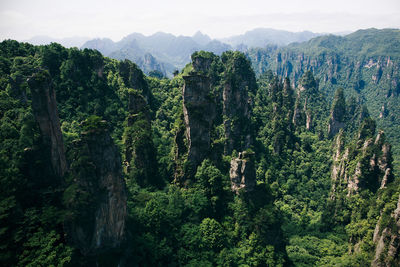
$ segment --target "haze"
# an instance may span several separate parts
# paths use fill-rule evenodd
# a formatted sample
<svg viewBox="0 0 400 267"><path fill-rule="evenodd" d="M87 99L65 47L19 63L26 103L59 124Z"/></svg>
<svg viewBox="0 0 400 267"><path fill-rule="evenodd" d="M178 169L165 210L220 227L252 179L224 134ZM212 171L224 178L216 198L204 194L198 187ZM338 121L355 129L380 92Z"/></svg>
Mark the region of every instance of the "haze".
<svg viewBox="0 0 400 267"><path fill-rule="evenodd" d="M89 1L19 0L1 0L0 5L0 39L9 39L24 40L39 35L46 35L57 38L76 36L99 37L108 37L116 41L133 32L138 32L149 35L158 31L162 31L178 35L192 35L199 30L215 38L220 38L243 33L248 30L261 27L295 31L332 32L351 31L362 28L400 28L400 0L357 0L353 1L343 0L330 1L314 0L303 1L291 0L272 1L252 0L245 1L241 0L218 1L214 0L190 1L186 0L159 1L155 0L137 1L106 0Z"/></svg>

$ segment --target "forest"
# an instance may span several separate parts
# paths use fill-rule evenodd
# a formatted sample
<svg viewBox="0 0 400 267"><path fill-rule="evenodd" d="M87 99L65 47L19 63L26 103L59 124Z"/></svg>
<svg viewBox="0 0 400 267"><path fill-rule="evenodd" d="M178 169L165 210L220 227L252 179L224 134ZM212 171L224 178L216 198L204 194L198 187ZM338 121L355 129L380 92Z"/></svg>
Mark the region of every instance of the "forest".
<svg viewBox="0 0 400 267"><path fill-rule="evenodd" d="M98 50L65 48L58 44L37 46L6 39L0 45L0 265L9 266L400 266L400 195L398 173L398 154L392 152L392 146L398 148L397 115L389 115L383 123L377 120L372 85L361 78L376 69L352 71L348 84L339 69L328 69L325 80L321 78L326 70L317 64L303 65L297 70L290 61L293 52L281 53L277 68L269 67L265 50L251 50L246 54L229 50L219 55L204 51L193 52L189 63L171 79L158 75L145 75L137 65L128 60L121 61L105 57ZM385 78L376 63L383 55L372 54L379 76ZM390 78L400 77L394 62ZM317 57L337 59L323 50ZM391 97L397 97L399 87L391 87ZM354 86L362 80L367 84L362 88ZM396 114L395 104L389 104L392 114ZM289 64L298 71L287 71ZM400 56L395 49L391 57Z"/></svg>

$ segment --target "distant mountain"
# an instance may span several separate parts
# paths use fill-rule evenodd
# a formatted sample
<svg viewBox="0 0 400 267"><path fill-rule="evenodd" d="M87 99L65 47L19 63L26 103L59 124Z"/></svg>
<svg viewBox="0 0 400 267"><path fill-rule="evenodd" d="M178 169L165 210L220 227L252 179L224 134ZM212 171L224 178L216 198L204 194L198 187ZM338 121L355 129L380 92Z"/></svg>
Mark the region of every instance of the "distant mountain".
<svg viewBox="0 0 400 267"><path fill-rule="evenodd" d="M153 70L157 70L171 77L173 70L183 68L186 64L190 62L190 57L193 52L201 50L212 52L219 55L225 51L234 49L245 52L250 48L259 47L264 47L271 45L283 46L295 42L304 42L323 34L313 33L308 31L300 32L293 32L270 29L260 28L249 31L244 34L231 37L219 40L213 39L199 31L192 36L176 36L172 34L162 32L158 32L150 36L146 36L140 33L133 33L125 37L117 43L109 39L95 39L88 41L81 48L87 48L96 49L106 56L120 60L128 59L134 62L147 73Z"/></svg>
<svg viewBox="0 0 400 267"><path fill-rule="evenodd" d="M267 28L258 28L250 31L248 31L244 34L221 39L221 41L235 47L240 45L244 45L250 48L258 47L262 48L268 45L275 45L282 46L287 45L291 43L298 42L304 42L309 40L312 38L322 35L322 34L310 32L311 31L296 32L292 32Z"/></svg>
<svg viewBox="0 0 400 267"><path fill-rule="evenodd" d="M108 55L114 51L118 49L116 45L112 40L108 38L104 38L100 39L101 38L97 38L95 39L89 40L82 44L81 47L86 48L96 49L104 55Z"/></svg>
<svg viewBox="0 0 400 267"><path fill-rule="evenodd" d="M168 33L158 32L149 36L138 33L133 33L125 37L120 42L114 42L109 39L95 39L88 41L81 48L87 48L96 49L106 56L120 60L128 59L134 62L147 73L153 70L158 70L166 75L170 76L175 69L181 69L190 61L190 57L193 52L201 50L209 51L216 54L220 54L233 48L229 45L217 40L213 40L207 35L197 32L193 37L185 36L175 36Z"/></svg>
<svg viewBox="0 0 400 267"><path fill-rule="evenodd" d="M212 41L212 40L208 35L204 34L199 31L197 31L192 37L194 41L201 45L205 45Z"/></svg>
<svg viewBox="0 0 400 267"><path fill-rule="evenodd" d="M24 41L35 45L44 45L52 43L58 43L64 46L69 48L72 47L80 47L86 42L91 39L88 37L79 37L79 36L63 38L55 38L47 36L36 36Z"/></svg>

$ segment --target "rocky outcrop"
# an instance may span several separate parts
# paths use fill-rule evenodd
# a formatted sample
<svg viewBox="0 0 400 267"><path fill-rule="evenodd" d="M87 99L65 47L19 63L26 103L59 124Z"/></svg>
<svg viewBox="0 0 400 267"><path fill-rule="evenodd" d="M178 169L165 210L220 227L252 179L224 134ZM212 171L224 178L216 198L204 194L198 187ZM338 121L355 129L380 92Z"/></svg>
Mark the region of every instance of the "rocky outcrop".
<svg viewBox="0 0 400 267"><path fill-rule="evenodd" d="M188 143L188 160L194 169L204 160L210 148L210 134L213 121L216 115L215 107L216 103L212 96L210 78L198 72L198 69L194 68L194 71L189 75L183 77L185 82L183 89L183 111L186 130L186 136Z"/></svg>
<svg viewBox="0 0 400 267"><path fill-rule="evenodd" d="M58 113L56 98L50 75L47 71L41 70L28 79L28 84L30 88L32 97L32 110L39 127L44 145L48 147L50 151L50 158L53 171L56 176L63 177L67 170L67 162L66 162L64 145L60 125Z"/></svg>
<svg viewBox="0 0 400 267"><path fill-rule="evenodd" d="M377 266L381 267L392 266L400 266L400 195L399 198L396 209L392 213L389 221L387 226L383 229L381 229L382 217L377 224L374 232L373 239L374 243L376 243L375 254L374 260L372 261L371 266Z"/></svg>
<svg viewBox="0 0 400 267"><path fill-rule="evenodd" d="M336 135L339 131L340 129L344 128L345 125L346 107L344 95L342 89L338 89L335 95L334 101L333 102L329 120L328 129L328 137L331 138Z"/></svg>
<svg viewBox="0 0 400 267"><path fill-rule="evenodd" d="M375 164L379 169L381 173L384 173L383 177L380 181L380 189L385 188L387 184L393 180L393 178L392 169L393 169L392 165L393 157L392 159L391 145L385 142L385 136L383 131L379 131L377 136L375 140L375 145L379 147L381 151L378 151L379 155L379 156L374 155L374 157L377 157L376 162L374 162L374 166Z"/></svg>
<svg viewBox="0 0 400 267"><path fill-rule="evenodd" d="M150 90L149 91L148 85L145 79L145 77L141 69L139 69L137 65L128 60L123 60L125 61L120 61L118 65L118 69L126 87L131 88L137 90L143 95L145 99L148 104L151 104L153 100L153 97Z"/></svg>
<svg viewBox="0 0 400 267"><path fill-rule="evenodd" d="M311 113L312 112L308 111L306 113L306 129L310 131L311 129L312 131L312 118Z"/></svg>
<svg viewBox="0 0 400 267"><path fill-rule="evenodd" d="M121 160L119 152L108 131L106 122L97 120L88 121L83 122L84 131L81 139L77 140L74 145L74 157L71 169L73 180L73 184L68 188L64 194L64 198L68 207L70 214L65 223L67 232L71 240L83 255L94 255L108 249L118 247L125 238L125 223L127 215L126 205L127 197L125 182L122 175Z"/></svg>
<svg viewBox="0 0 400 267"><path fill-rule="evenodd" d="M129 93L129 111L127 127L125 128L123 140L125 145L125 159L124 163L125 167L125 171L128 175L129 179L133 179L141 186L154 186L160 188L163 184L160 177L158 174L158 167L156 154L152 136L151 122L149 108L144 97L135 90L131 90Z"/></svg>
<svg viewBox="0 0 400 267"><path fill-rule="evenodd" d="M255 156L253 152L244 151L239 153L239 157L231 160L230 174L231 186L232 191L238 194L241 192L250 192L254 190L256 183L256 174L253 156Z"/></svg>
<svg viewBox="0 0 400 267"><path fill-rule="evenodd" d="M328 136L331 137L332 137L338 133L340 129L344 128L345 124L344 122L339 122L341 121L337 120L333 114L331 114L331 117L329 121L328 128Z"/></svg>
<svg viewBox="0 0 400 267"><path fill-rule="evenodd" d="M379 118L383 118L387 117L388 113L388 108L387 110L386 104L383 104L381 108L381 111L379 115Z"/></svg>
<svg viewBox="0 0 400 267"><path fill-rule="evenodd" d="M331 197L330 195L331 200L335 200L339 191L343 189L342 184L342 180L347 180L346 166L348 159L349 150L344 148L344 141L343 130L336 136L334 151L332 168L331 175L332 186L331 193Z"/></svg>
<svg viewBox="0 0 400 267"><path fill-rule="evenodd" d="M148 73L152 71L157 71L161 73L164 77L166 75L166 71L163 63L159 62L154 56L149 53L146 53L141 60L139 58L138 63L139 65L142 70L146 73Z"/></svg>
<svg viewBox="0 0 400 267"><path fill-rule="evenodd" d="M301 125L303 125L304 118L300 102L300 97L301 96L297 95L296 102L295 101L293 116L292 121L294 126L297 127Z"/></svg>
<svg viewBox="0 0 400 267"><path fill-rule="evenodd" d="M197 73L201 73L205 74L209 72L212 62L213 61L209 58L201 56L192 56L192 64L193 68Z"/></svg>
<svg viewBox="0 0 400 267"><path fill-rule="evenodd" d="M241 151L245 150L251 146L253 142L253 136L251 122L250 118L252 110L252 100L249 95L250 92L255 93L257 86L255 80L255 75L248 60L246 59L244 55L236 51L239 54L229 56L224 62L225 68L225 81L223 93L223 107L225 135L226 139L225 150L225 154L230 155L233 150Z"/></svg>
<svg viewBox="0 0 400 267"><path fill-rule="evenodd" d="M129 95L129 104L128 108L129 112L127 124L128 128L129 127L133 126L135 122L141 119L144 119L146 126L151 127L147 124L151 124L148 118L148 110L146 101L140 94L132 91ZM136 154L134 150L133 140L136 137L131 135L133 134L126 133L124 137L125 151L125 160L124 164L126 167L126 172L130 172L130 165L132 158Z"/></svg>
<svg viewBox="0 0 400 267"><path fill-rule="evenodd" d="M393 180L391 148L389 144L385 143L384 135L383 131L379 131L374 141L372 138L359 138L357 142L357 146L356 150L352 152L349 158L349 148L344 148L344 142L343 131L340 131L336 138L334 150L332 171L331 174L332 185L331 194L331 199L335 199L337 195L340 191L347 190L347 196L353 195L363 189L367 188L374 192L380 188L385 188L387 184Z"/></svg>

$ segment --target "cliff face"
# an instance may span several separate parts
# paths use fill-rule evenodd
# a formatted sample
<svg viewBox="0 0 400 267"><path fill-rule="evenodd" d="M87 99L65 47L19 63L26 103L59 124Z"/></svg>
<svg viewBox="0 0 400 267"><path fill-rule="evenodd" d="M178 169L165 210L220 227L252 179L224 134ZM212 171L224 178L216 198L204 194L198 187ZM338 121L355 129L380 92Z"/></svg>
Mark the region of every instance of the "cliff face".
<svg viewBox="0 0 400 267"><path fill-rule="evenodd" d="M276 50L262 50L249 52L254 68L261 73L270 70L278 75L290 78L291 82L298 85L303 74L310 69L318 79L320 87L329 98L334 96L334 91L345 83L345 95L353 95L357 93L363 100L363 104L367 105L373 118L377 119L377 125L388 133L388 140L393 146L393 153L398 157L400 151L397 132L392 121L398 120L400 85L400 63L397 57L389 56L396 53L389 47L385 38L380 38L375 32L371 40L354 39L349 48L353 47L355 43L359 42L361 48L370 45L371 49L352 51L343 50L343 39L331 40L333 42L310 42ZM340 120L334 119L330 123L329 134L332 138L343 125ZM389 48L387 52L378 51L375 53L371 53L376 47L377 51L383 47ZM296 123L301 120L297 117L293 117ZM314 122L317 121L312 113ZM363 56L356 56L360 52ZM349 117L353 114L349 112Z"/></svg>
<svg viewBox="0 0 400 267"><path fill-rule="evenodd" d="M44 144L50 148L50 156L52 168L55 174L59 177L63 177L67 169L67 164L65 156L65 152L60 125L56 100L55 93L50 76L47 71L39 71L28 79L28 84L30 88L32 96L32 109L40 130Z"/></svg>
<svg viewBox="0 0 400 267"><path fill-rule="evenodd" d="M223 92L223 113L225 117L224 122L226 142L225 149L225 154L230 155L234 149L241 151L245 150L251 146L253 142L253 136L251 122L250 118L252 110L252 99L248 92L255 93L257 86L255 80L255 75L251 68L250 64L244 56L237 54L240 56L234 55L224 60L223 61L225 66L225 82Z"/></svg>
<svg viewBox="0 0 400 267"><path fill-rule="evenodd" d="M254 190L256 183L256 174L253 156L253 154L245 151L243 152L239 152L239 157L231 160L230 174L231 186L232 191L238 195L242 189L246 192L250 192Z"/></svg>
<svg viewBox="0 0 400 267"><path fill-rule="evenodd" d="M188 141L188 159L193 167L197 167L206 156L210 148L210 134L213 121L216 115L215 107L216 103L211 94L211 85L209 77L203 75L198 72L200 70L195 68L192 74L184 77L185 83L183 89L183 111L186 130L186 137Z"/></svg>
<svg viewBox="0 0 400 267"><path fill-rule="evenodd" d="M379 188L385 188L387 184L393 180L391 163L392 161L390 145L384 142L384 131L380 131L376 137L374 142L373 138L361 139L358 140L358 148L350 154L349 148L344 148L343 136L342 132L336 137L333 159L333 163L331 175L332 182L331 199L335 199L335 196L338 191L347 189L347 196L355 194L360 190L367 188L374 192ZM344 183L345 188L341 187Z"/></svg>
<svg viewBox="0 0 400 267"><path fill-rule="evenodd" d="M399 198L396 209L392 213L390 217L390 221L388 226L383 229L382 230L380 224L382 219L377 223L374 233L373 240L376 244L375 255L374 259L371 264L371 266L400 266L400 202L400 195Z"/></svg>
<svg viewBox="0 0 400 267"><path fill-rule="evenodd" d="M150 90L149 89L143 73L136 65L128 60L124 60L124 61L119 62L118 69L123 80L127 88L132 88L139 91L145 98L146 102L149 104L151 104L153 100L153 97Z"/></svg>
<svg viewBox="0 0 400 267"><path fill-rule="evenodd" d="M126 207L127 196L125 183L122 176L121 161L119 153L106 127L106 122L101 120L95 128L90 128L82 134L82 138L75 143L75 148L74 161L71 167L74 184L67 189L64 195L68 206L73 215L66 222L66 228L72 240L85 256L95 254L105 249L118 247L124 239L125 235L125 223L127 214Z"/></svg>
<svg viewBox="0 0 400 267"><path fill-rule="evenodd" d="M342 89L338 89L335 94L330 114L329 122L328 127L328 137L330 138L337 134L338 133L340 129L344 128L345 124L346 110L346 105L343 91Z"/></svg>
<svg viewBox="0 0 400 267"><path fill-rule="evenodd" d="M125 170L130 179L134 179L140 186L153 186L160 187L162 183L158 174L158 168L156 156L152 135L150 115L149 108L143 96L136 91L131 91L129 94L129 113L127 127L125 128L123 141L125 145L125 158L124 165L126 166Z"/></svg>

